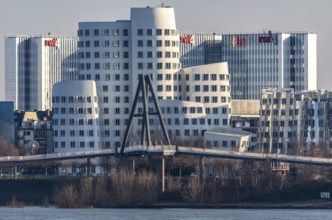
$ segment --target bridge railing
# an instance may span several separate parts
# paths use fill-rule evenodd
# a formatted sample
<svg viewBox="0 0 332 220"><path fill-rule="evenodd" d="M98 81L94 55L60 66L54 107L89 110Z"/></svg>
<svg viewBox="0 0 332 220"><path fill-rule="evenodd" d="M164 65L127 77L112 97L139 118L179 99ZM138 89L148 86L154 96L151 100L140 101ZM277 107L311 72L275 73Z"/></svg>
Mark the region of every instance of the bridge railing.
<svg viewBox="0 0 332 220"><path fill-rule="evenodd" d="M97 150L90 151L72 152L64 152L45 154L36 155L20 156L4 156L0 157L0 162L6 162L25 161L31 161L47 159L53 159L71 157L77 157L89 155L94 156L110 153L109 154L114 153L116 152L112 149L101 149Z"/></svg>
<svg viewBox="0 0 332 220"><path fill-rule="evenodd" d="M149 152L161 151L170 150L174 150L177 148L173 145L149 145L151 146L143 145L134 145L132 146L126 147L124 150L125 153L136 152L136 151Z"/></svg>

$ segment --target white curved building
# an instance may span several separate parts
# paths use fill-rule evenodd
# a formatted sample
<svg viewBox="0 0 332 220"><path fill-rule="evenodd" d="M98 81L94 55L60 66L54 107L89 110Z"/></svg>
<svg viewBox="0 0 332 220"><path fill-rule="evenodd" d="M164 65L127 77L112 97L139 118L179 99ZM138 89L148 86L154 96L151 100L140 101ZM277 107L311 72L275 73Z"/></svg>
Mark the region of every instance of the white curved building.
<svg viewBox="0 0 332 220"><path fill-rule="evenodd" d="M95 80L99 99L101 136L102 140L101 147L119 147L123 137L129 113L138 82L138 74L149 74L153 80L156 93L159 99L173 99L174 85L174 75L180 69L179 56L179 37L175 22L174 8L162 7L153 8L147 7L145 8L131 8L131 20L110 22L80 22L78 31L79 41L80 73L80 80Z"/></svg>
<svg viewBox="0 0 332 220"><path fill-rule="evenodd" d="M91 80L87 80L83 81L65 81L60 83L56 83L53 87L53 95L52 99L53 105L53 120L54 152L70 152L96 150L96 149L100 148L99 119L98 99L95 82Z"/></svg>
<svg viewBox="0 0 332 220"><path fill-rule="evenodd" d="M182 83L186 87L178 94L181 94L183 100L192 101L204 104L206 115L207 124L210 128L224 126L228 126L231 112L230 107L231 109L230 101L231 103L230 87L228 70L228 66L226 62L222 63L217 63L198 66L187 68L181 70L182 76Z"/></svg>
<svg viewBox="0 0 332 220"><path fill-rule="evenodd" d="M150 75L156 96L160 102L167 128L171 137L177 137L183 140L202 140L205 131L217 127L228 127L230 110L230 91L228 69L227 63L218 63L199 66L184 69L180 69L179 56L179 45L180 37L176 28L174 12L173 8L165 7L147 8L132 8L131 13L131 20L110 22L80 22L78 32L79 38L80 80L88 80L89 84L83 84L76 90L75 81L73 86L66 86L75 90L75 96L89 96L94 97L98 95L98 102L94 103L100 109L99 116L99 124L94 124L96 131L92 135L99 134L100 128L100 137L94 136L92 141L98 143L99 148L109 148L120 147L124 135L137 85L139 74ZM54 125L58 133L54 141L57 151L64 151L70 142L75 142L74 138L66 134L73 128L63 129ZM54 114L55 118L55 123L70 116L61 112L59 108L66 108L55 102ZM139 121L134 123L131 141L136 141L135 137L141 128ZM159 122L151 115L150 123L156 135L159 128ZM55 100L63 96L69 96L64 89L57 89L57 84ZM143 112L140 97L137 113ZM96 93L91 83L90 79L95 81ZM61 129L65 135L69 139L61 137ZM90 132L90 126L83 132ZM83 114L84 118L93 116ZM149 104L149 113L153 110ZM98 113L94 112L96 117L98 121ZM91 137L87 137L86 141L90 141ZM192 145L197 145L197 143L188 143ZM91 88L81 89L86 86ZM80 106L84 109L89 107ZM72 143L76 147L76 148L77 143Z"/></svg>

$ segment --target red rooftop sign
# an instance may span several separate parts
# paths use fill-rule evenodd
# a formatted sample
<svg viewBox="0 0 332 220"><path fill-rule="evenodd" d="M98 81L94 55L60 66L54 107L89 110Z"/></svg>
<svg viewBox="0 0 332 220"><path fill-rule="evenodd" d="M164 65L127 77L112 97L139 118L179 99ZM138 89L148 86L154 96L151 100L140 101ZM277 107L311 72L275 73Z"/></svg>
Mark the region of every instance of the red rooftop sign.
<svg viewBox="0 0 332 220"><path fill-rule="evenodd" d="M180 43L193 44L194 44L194 36L192 35L188 35L186 36L180 36Z"/></svg>
<svg viewBox="0 0 332 220"><path fill-rule="evenodd" d="M58 46L57 43L57 38L54 38L50 40L45 40L44 45L46 46L53 47L57 47Z"/></svg>

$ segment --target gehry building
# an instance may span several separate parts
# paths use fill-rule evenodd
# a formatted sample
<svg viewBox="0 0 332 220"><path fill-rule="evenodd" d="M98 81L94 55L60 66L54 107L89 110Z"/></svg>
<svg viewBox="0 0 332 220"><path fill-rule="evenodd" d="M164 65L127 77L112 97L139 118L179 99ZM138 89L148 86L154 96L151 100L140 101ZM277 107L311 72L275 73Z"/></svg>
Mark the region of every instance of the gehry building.
<svg viewBox="0 0 332 220"><path fill-rule="evenodd" d="M180 61L180 36L176 27L174 9L169 7L161 7L153 8L131 8L131 19L112 22L82 22L78 24L80 69L79 79L83 82L88 80L90 89L80 90L87 96L94 97L98 96L98 113L97 128L98 132L94 131L93 136L89 134L89 130L93 128L89 121L88 106L71 106L83 95L73 89L88 86L84 84L78 86L79 82L64 82L56 85L53 97L53 107L55 123L54 130L57 136L55 141L60 152L61 146L78 150L85 138L81 139L80 134L61 127L61 118L66 126L69 119L68 111L72 111L79 116L74 123L78 130L88 129L81 133L94 138L97 133L100 144L96 148L109 148L120 147L125 131L137 86L139 75L150 75L155 93L159 101L165 123L169 134L174 140L179 139L192 146L201 146L205 132L211 128L229 127L231 108L230 110L231 92L227 63L217 63L181 68ZM138 142L141 123L138 119L131 134L130 142ZM156 136L160 128L157 120L151 117L149 122L153 132ZM76 136L76 143L70 143L71 139L71 134ZM69 105L68 101L69 96L73 96L74 102ZM143 111L142 105L136 109L138 114ZM67 105L61 105L61 99L66 99ZM95 83L96 93L91 90ZM81 105L88 104L85 98ZM137 101L142 104L142 96ZM86 142L83 146L92 146ZM81 108L82 116L77 108ZM82 118L83 122L76 122ZM96 113L92 107L92 113Z"/></svg>
<svg viewBox="0 0 332 220"><path fill-rule="evenodd" d="M257 146L261 149L267 152L294 153L298 150L308 150L313 145L318 145L329 150L332 145L331 136L331 124L332 119L330 114L332 107L332 93L325 90L317 90L296 92L291 89L266 89L262 91L260 119Z"/></svg>

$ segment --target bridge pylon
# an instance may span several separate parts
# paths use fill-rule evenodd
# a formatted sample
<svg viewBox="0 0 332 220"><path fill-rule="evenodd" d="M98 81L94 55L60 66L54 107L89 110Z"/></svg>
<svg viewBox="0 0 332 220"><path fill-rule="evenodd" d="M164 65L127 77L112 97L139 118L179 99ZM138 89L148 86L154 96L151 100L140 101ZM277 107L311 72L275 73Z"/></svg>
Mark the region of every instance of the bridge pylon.
<svg viewBox="0 0 332 220"><path fill-rule="evenodd" d="M121 147L120 154L121 158L124 154L124 150L127 144L128 139L130 131L134 118L142 118L141 133L140 142L144 145L151 146L151 140L149 120L149 116L152 115L157 116L159 120L159 123L162 129L162 133L164 138L165 144L170 145L170 141L161 113L157 98L156 97L151 80L149 75L143 76L141 73L139 76L139 80L132 107L124 138ZM143 113L135 113L138 103L138 99L140 95L142 96L143 106ZM149 96L149 92L150 92L155 111L151 112L149 111L148 104Z"/></svg>

